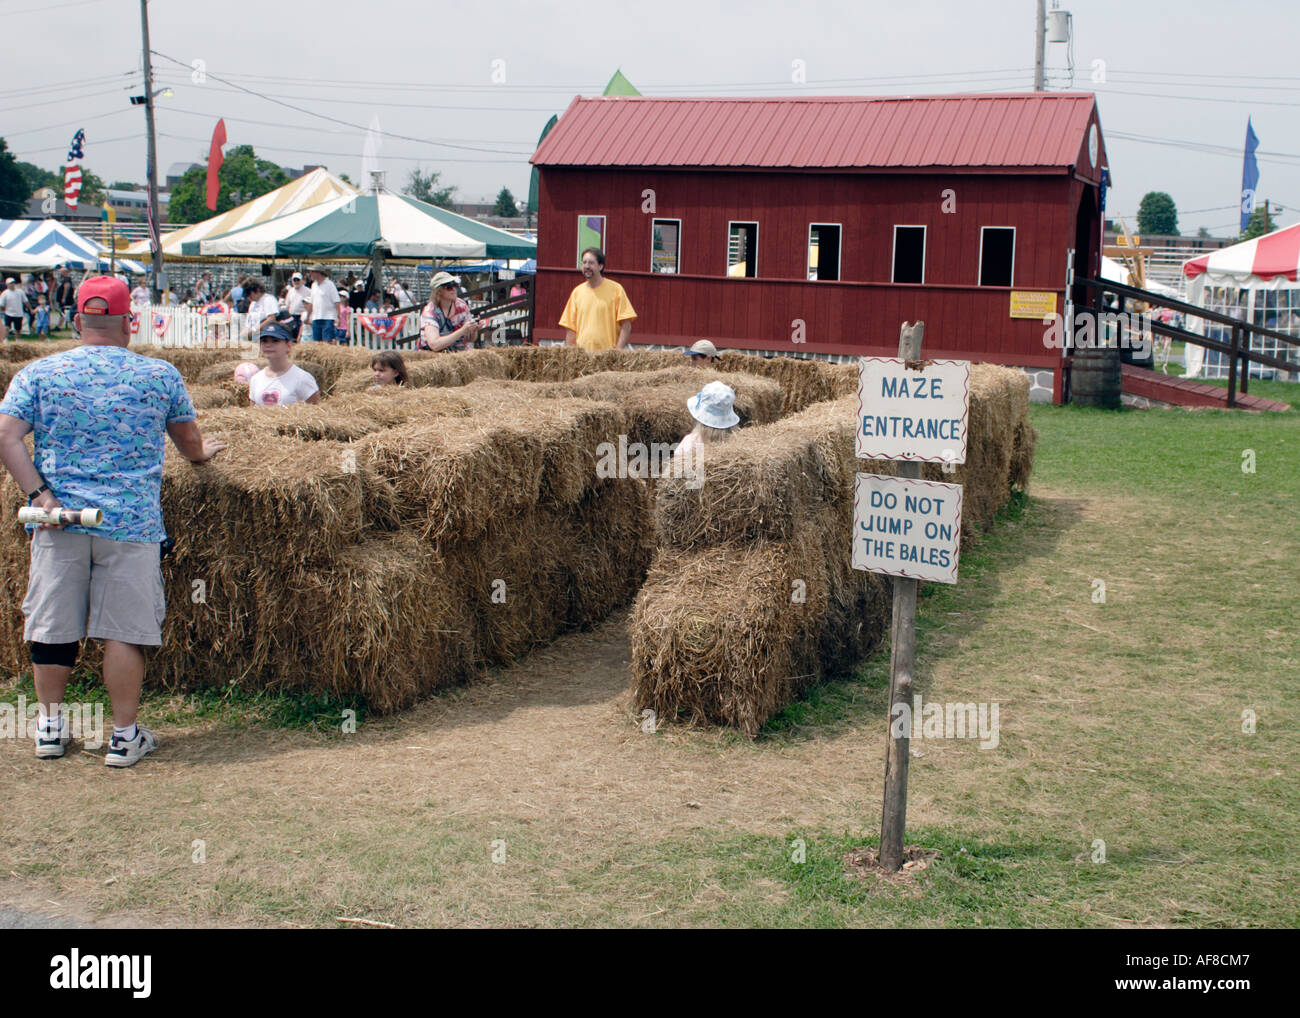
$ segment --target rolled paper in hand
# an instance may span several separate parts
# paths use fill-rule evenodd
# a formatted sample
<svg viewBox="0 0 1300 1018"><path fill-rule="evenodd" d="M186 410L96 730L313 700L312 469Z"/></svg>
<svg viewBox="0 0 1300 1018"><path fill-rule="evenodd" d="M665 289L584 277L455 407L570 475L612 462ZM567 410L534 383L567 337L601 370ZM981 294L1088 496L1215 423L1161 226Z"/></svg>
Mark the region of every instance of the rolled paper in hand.
<svg viewBox="0 0 1300 1018"><path fill-rule="evenodd" d="M33 505L18 508L18 521L24 524L33 524L78 525L92 527L100 525L102 521L102 510L95 508L73 509L60 507L50 511Z"/></svg>

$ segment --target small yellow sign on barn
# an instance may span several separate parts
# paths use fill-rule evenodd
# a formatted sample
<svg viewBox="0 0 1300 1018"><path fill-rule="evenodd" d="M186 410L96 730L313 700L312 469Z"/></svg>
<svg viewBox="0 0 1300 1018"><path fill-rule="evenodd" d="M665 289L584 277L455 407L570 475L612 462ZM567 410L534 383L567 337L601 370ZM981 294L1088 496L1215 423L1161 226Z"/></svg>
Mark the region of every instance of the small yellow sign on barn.
<svg viewBox="0 0 1300 1018"><path fill-rule="evenodd" d="M1044 316L1055 314L1057 294L1051 291L1014 291L1010 292L1010 318L1042 320Z"/></svg>

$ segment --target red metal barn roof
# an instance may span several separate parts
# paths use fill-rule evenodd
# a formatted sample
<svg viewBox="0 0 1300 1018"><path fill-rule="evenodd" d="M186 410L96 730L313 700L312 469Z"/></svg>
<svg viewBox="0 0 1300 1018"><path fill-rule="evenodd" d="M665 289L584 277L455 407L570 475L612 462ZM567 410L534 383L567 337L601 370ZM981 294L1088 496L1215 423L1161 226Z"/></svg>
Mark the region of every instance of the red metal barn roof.
<svg viewBox="0 0 1300 1018"><path fill-rule="evenodd" d="M887 98L845 97L789 98L704 98L576 97L530 160L540 166L737 167L772 168L1062 168L1075 166L1096 106L1092 93L1028 93Z"/></svg>

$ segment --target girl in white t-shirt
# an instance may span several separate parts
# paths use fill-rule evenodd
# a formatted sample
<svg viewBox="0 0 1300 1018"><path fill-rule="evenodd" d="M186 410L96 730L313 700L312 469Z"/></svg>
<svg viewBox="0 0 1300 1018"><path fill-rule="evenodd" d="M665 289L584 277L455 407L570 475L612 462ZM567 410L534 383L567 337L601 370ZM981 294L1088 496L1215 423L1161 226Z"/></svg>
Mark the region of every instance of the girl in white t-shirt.
<svg viewBox="0 0 1300 1018"><path fill-rule="evenodd" d="M316 404L320 402L319 388L311 374L290 362L290 356L294 337L282 326L274 322L268 322L263 327L259 338L261 353L269 364L250 379L250 399L254 406L279 406L302 402Z"/></svg>

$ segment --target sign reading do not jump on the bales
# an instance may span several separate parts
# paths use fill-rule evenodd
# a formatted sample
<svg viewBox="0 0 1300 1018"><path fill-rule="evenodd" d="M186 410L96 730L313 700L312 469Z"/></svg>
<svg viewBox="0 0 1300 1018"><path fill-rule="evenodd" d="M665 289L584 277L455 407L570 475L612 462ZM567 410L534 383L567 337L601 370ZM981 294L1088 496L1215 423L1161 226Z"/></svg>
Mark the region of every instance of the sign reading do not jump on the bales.
<svg viewBox="0 0 1300 1018"><path fill-rule="evenodd" d="M856 457L960 464L965 462L969 416L970 362L950 360L922 361L912 368L901 358L865 357L860 359L858 396L859 410L856 433Z"/></svg>
<svg viewBox="0 0 1300 1018"><path fill-rule="evenodd" d="M852 568L915 579L957 583L962 485L906 479L886 475L856 474L855 484Z"/></svg>

